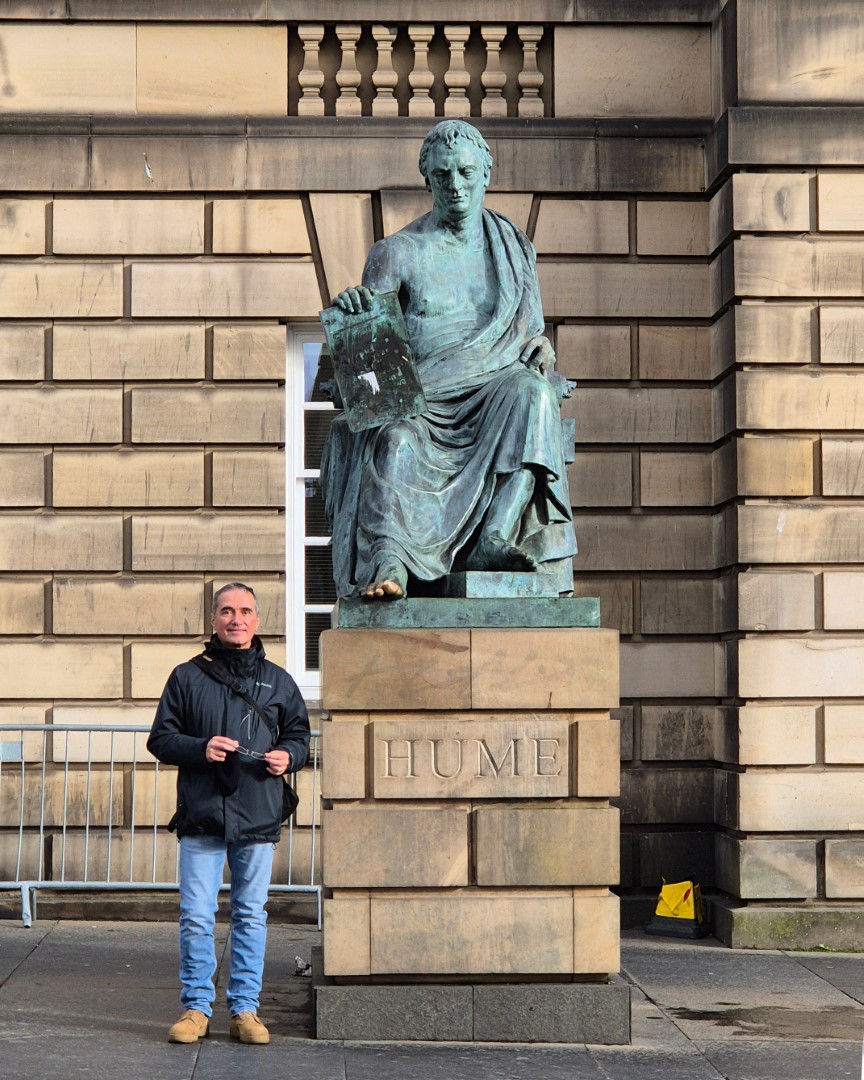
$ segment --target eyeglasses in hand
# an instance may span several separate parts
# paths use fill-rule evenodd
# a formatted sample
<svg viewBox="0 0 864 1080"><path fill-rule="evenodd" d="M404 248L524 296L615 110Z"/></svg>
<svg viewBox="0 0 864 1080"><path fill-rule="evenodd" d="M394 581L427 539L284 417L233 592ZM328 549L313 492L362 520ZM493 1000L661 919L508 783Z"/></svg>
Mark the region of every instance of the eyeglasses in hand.
<svg viewBox="0 0 864 1080"><path fill-rule="evenodd" d="M239 746L235 749L237 753L253 758L262 760L265 758L265 754L254 751L243 746Z"/></svg>

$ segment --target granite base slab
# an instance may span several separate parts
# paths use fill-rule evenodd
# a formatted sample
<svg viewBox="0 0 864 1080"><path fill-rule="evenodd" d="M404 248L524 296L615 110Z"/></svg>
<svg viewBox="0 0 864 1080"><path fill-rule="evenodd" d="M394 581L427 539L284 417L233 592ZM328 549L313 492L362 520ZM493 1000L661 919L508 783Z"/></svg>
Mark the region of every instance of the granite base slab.
<svg viewBox="0 0 864 1080"><path fill-rule="evenodd" d="M599 597L546 597L534 596L503 598L410 597L390 602L369 602L354 598L340 600L333 609L332 628L416 629L469 628L502 627L547 628L600 627Z"/></svg>

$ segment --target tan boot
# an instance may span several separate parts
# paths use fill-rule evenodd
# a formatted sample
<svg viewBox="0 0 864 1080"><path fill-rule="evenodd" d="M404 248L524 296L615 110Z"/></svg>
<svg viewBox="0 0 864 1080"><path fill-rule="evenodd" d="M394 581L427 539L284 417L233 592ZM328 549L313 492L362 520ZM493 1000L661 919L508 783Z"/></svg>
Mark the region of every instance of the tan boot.
<svg viewBox="0 0 864 1080"><path fill-rule="evenodd" d="M168 1034L168 1041L176 1043L195 1043L201 1038L206 1038L209 1033L209 1018L203 1013L194 1009L187 1009L171 1027Z"/></svg>
<svg viewBox="0 0 864 1080"><path fill-rule="evenodd" d="M254 1012L246 1011L232 1017L230 1023L230 1037L238 1040L243 1043L252 1044L267 1044L270 1040L269 1031Z"/></svg>

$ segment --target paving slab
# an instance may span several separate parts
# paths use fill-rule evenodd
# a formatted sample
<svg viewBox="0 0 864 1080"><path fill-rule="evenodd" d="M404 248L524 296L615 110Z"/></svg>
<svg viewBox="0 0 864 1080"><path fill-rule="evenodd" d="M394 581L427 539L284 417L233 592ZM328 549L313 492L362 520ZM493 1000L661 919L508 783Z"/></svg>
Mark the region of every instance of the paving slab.
<svg viewBox="0 0 864 1080"><path fill-rule="evenodd" d="M194 1078L208 1080L271 1080L347 1080L342 1045L287 1039L274 1036L271 1029L271 1044L264 1046L248 1046L220 1037L212 1037L200 1044Z"/></svg>
<svg viewBox="0 0 864 1080"><path fill-rule="evenodd" d="M749 1039L733 1042L713 1042L702 1047L706 1057L727 1080L848 1080L860 1080L862 1073L862 1056L861 1043L815 1042L784 1040L760 1041Z"/></svg>
<svg viewBox="0 0 864 1080"><path fill-rule="evenodd" d="M588 1050L583 1047L560 1048L515 1046L485 1047L462 1044L390 1044L374 1045L345 1043L346 1080L606 1080Z"/></svg>
<svg viewBox="0 0 864 1080"><path fill-rule="evenodd" d="M589 1049L592 1058L598 1066L605 1080L725 1080L724 1076L696 1049L682 1050L647 1049L639 1047L593 1048Z"/></svg>

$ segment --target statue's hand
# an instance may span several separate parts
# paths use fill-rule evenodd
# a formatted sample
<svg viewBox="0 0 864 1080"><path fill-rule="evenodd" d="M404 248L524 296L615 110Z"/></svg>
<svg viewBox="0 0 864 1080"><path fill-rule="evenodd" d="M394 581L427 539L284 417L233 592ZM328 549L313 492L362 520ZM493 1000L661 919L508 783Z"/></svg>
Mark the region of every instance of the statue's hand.
<svg viewBox="0 0 864 1080"><path fill-rule="evenodd" d="M338 307L347 313L352 314L371 309L374 291L365 286L351 287L341 292L332 300L332 304Z"/></svg>
<svg viewBox="0 0 864 1080"><path fill-rule="evenodd" d="M524 347L519 357L520 361L527 367L544 373L553 367L555 362L555 356L551 344L545 336L539 335L530 340Z"/></svg>

